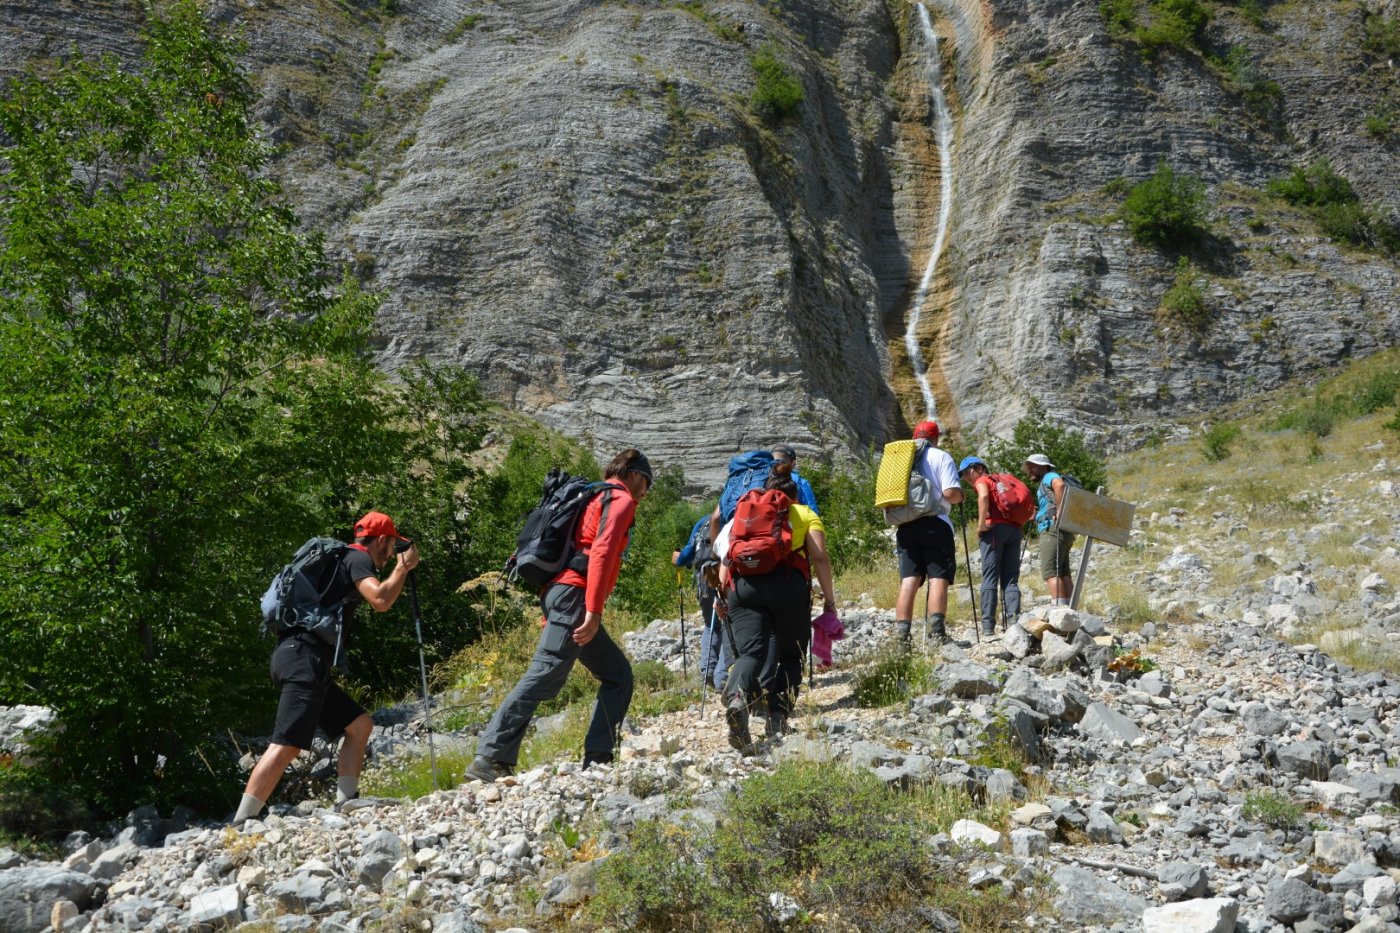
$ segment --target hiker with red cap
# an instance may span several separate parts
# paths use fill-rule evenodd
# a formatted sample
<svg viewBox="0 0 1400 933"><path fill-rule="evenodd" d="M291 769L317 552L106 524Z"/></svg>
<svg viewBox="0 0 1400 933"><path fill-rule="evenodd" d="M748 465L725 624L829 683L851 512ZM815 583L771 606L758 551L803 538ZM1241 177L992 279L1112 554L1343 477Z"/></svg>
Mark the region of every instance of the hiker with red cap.
<svg viewBox="0 0 1400 933"><path fill-rule="evenodd" d="M939 644L947 640L945 623L949 588L956 572L956 548L953 527L949 514L951 506L962 502L963 494L952 456L937 446L940 431L936 421L926 420L915 426L913 439L927 441L915 458L915 468L932 485L938 511L901 524L896 528L896 543L901 583L896 602L896 633L902 647L908 649L912 643L911 631L915 597L926 579L929 583L926 606L927 635Z"/></svg>
<svg viewBox="0 0 1400 933"><path fill-rule="evenodd" d="M344 736L337 760L337 805L355 798L372 722L367 712L332 680L332 668L344 669L355 608L364 601L380 612L388 612L402 592L410 573L420 562L417 547L399 534L390 516L372 510L354 525L354 541L339 555L319 596L321 606L338 608L339 624L334 644L315 633L292 625L281 633L270 663L271 678L281 693L271 743L251 772L233 822L236 826L260 813L290 762L303 750L309 750L318 725L332 740ZM392 570L382 581L377 574L396 556ZM396 554L396 544L405 543L406 549Z"/></svg>

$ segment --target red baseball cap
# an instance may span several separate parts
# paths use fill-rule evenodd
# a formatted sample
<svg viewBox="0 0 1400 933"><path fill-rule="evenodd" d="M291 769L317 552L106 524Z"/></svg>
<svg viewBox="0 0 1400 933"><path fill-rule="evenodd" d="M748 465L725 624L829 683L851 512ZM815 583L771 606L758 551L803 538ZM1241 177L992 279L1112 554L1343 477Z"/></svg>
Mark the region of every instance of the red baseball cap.
<svg viewBox="0 0 1400 933"><path fill-rule="evenodd" d="M387 536L397 538L405 541L409 540L398 533L393 521L386 513L371 511L358 520L354 527L354 534L355 538Z"/></svg>
<svg viewBox="0 0 1400 933"><path fill-rule="evenodd" d="M913 434L913 439L927 439L935 442L939 437L940 431L938 424L934 421L930 420L926 420L918 423L915 428Z"/></svg>

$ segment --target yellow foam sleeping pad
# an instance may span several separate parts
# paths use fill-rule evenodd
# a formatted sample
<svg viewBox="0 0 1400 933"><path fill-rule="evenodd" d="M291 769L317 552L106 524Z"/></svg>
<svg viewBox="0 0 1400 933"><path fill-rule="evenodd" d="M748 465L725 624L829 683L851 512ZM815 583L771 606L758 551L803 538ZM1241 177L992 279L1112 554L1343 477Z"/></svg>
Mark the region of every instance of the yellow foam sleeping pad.
<svg viewBox="0 0 1400 933"><path fill-rule="evenodd" d="M919 443L913 439L893 441L885 445L876 480L874 505L879 508L905 505L908 501L910 477Z"/></svg>

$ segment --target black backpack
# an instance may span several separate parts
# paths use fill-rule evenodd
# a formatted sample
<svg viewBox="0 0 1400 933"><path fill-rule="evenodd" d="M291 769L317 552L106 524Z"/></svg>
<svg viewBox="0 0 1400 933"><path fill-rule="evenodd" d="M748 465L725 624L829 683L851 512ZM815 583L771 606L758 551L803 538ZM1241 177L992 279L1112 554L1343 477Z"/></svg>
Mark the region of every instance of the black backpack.
<svg viewBox="0 0 1400 933"><path fill-rule="evenodd" d="M261 600L263 619L268 630L279 637L291 631L307 631L330 645L338 645L342 628L343 605L350 590L345 589L340 598L327 602L341 569L341 561L350 546L333 538L317 537L309 540L298 549L292 560L277 573Z"/></svg>
<svg viewBox="0 0 1400 933"><path fill-rule="evenodd" d="M507 579L513 581L519 580L535 588L542 588L566 568L582 573L587 571L587 555L575 551L574 534L579 519L587 505L598 492L607 488L608 483L591 481L584 477L574 477L554 467L546 476L539 504L528 513L517 539L517 548L504 565Z"/></svg>

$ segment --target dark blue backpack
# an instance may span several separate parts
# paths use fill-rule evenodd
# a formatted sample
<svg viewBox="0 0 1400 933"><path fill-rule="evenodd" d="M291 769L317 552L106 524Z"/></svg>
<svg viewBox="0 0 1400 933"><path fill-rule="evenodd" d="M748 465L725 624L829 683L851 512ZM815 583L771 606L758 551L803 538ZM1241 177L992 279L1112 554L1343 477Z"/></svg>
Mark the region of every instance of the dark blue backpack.
<svg viewBox="0 0 1400 933"><path fill-rule="evenodd" d="M733 456L728 464L728 477L720 499L721 524L729 522L734 516L739 498L746 492L756 489L762 489L771 471L774 462L772 454L766 450L754 450Z"/></svg>
<svg viewBox="0 0 1400 933"><path fill-rule="evenodd" d="M336 584L342 560L350 546L334 538L317 537L309 540L298 549L293 558L274 578L260 601L264 623L268 630L279 637L291 631L305 631L338 648L342 632L343 606L350 589L342 588L341 598L333 601L328 598Z"/></svg>

